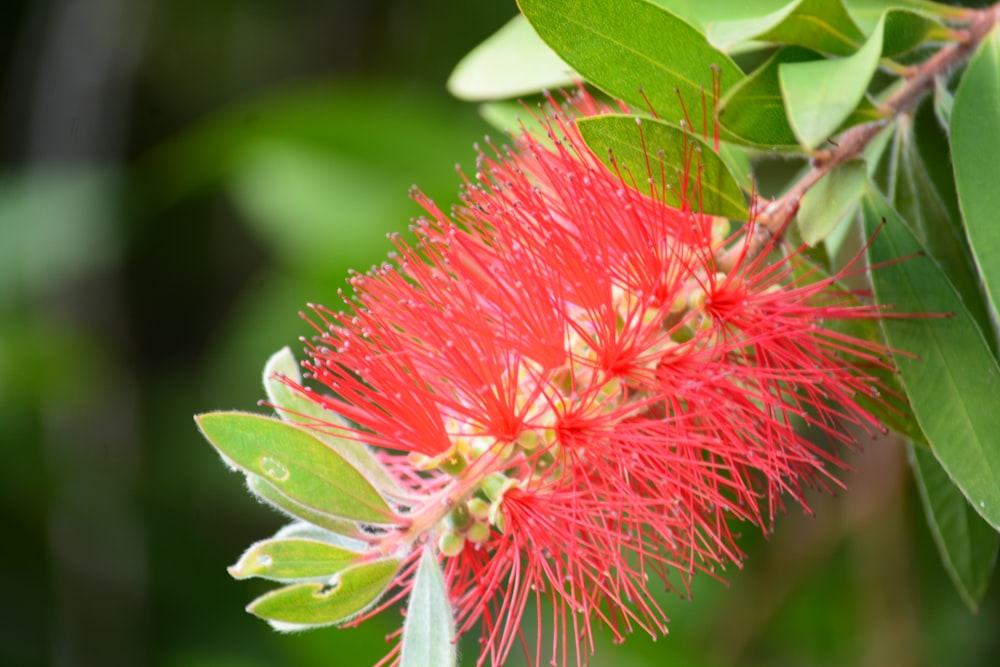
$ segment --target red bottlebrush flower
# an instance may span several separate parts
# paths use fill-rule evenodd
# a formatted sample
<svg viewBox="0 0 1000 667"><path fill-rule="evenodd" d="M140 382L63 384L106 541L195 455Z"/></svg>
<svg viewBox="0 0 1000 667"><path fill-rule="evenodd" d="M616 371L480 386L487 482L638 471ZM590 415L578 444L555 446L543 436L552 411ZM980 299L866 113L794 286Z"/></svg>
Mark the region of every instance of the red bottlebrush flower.
<svg viewBox="0 0 1000 667"><path fill-rule="evenodd" d="M416 247L396 238L396 261L349 280L355 291L346 314L315 307L319 334L305 367L332 395L304 394L352 423L329 426L341 435L381 447L389 468L410 492L406 525L371 539L382 552L410 550L398 584L405 593L420 544L440 551L460 633L482 624L481 663L501 664L521 635L520 623L526 607L535 607L540 628L529 652L559 663L586 663L597 627L607 627L616 639L637 628L656 636L666 631L667 615L648 592L650 575L685 592L694 572L712 572L742 558L728 525L732 519L767 527L785 495L804 505L803 487L836 484L826 468L842 466L835 452L804 437L796 426L807 425L833 446L853 444L845 425L872 431L884 428L854 398L878 386L872 370L887 367L884 348L825 328L827 319L878 318L881 311L836 288L833 278L811 275L799 253L777 260L743 253L725 274L716 259L722 249L738 247L754 228L726 239L718 219L641 194L590 154L573 123L572 109L549 117L547 141L524 131L513 150L481 155L475 180L467 181L462 206L450 217L420 193L414 195L429 215L415 224ZM576 99L576 111L601 112L591 98Z"/></svg>

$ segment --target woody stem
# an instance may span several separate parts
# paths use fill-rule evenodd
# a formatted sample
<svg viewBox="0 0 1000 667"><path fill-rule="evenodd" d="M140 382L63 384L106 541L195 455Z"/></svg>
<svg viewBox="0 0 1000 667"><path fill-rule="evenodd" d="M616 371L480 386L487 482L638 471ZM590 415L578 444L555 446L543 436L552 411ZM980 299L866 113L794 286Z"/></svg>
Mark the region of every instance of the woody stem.
<svg viewBox="0 0 1000 667"><path fill-rule="evenodd" d="M954 69L966 61L1000 20L1000 2L986 9L965 11L965 28L957 33L958 40L949 44L909 72L902 86L886 99L880 106L884 118L854 127L841 134L833 150L815 152L811 162L811 169L784 194L766 205L756 218L754 230L744 243L728 249L720 254L717 264L721 271L728 272L738 264L741 257L751 259L773 245L788 221L794 215L803 196L818 182L839 165L860 155L870 141L884 129L894 117L912 111L933 87L936 78Z"/></svg>

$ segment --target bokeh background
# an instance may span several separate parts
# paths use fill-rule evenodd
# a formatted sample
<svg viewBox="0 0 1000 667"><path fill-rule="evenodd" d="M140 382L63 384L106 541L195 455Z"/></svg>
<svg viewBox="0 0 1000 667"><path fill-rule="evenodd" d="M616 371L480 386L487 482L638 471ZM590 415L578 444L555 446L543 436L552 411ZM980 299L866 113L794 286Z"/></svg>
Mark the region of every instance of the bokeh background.
<svg viewBox="0 0 1000 667"><path fill-rule="evenodd" d="M354 629L279 635L241 609L269 584L231 581L225 570L252 541L271 535L283 519L254 502L196 431L191 415L218 408L256 409L264 359L311 331L296 313L310 300L335 305L349 267L364 269L386 256L386 232L404 229L419 211L406 194L415 183L444 205L454 200L459 181L454 164L474 169L473 143L490 131L473 105L450 99L444 83L457 60L517 12L513 0L294 0L5 0L0 6L0 400L0 665L227 667L372 665L386 651L385 636L400 624L393 613ZM978 615L966 610L937 560L899 442L869 442L845 479L850 493L813 499L814 517L796 510L778 519L773 537L745 534L746 567L696 581L692 602L664 596L673 620L671 635L655 643L640 635L615 648L602 636L594 666L988 666L1000 664L1000 586L994 584Z"/></svg>

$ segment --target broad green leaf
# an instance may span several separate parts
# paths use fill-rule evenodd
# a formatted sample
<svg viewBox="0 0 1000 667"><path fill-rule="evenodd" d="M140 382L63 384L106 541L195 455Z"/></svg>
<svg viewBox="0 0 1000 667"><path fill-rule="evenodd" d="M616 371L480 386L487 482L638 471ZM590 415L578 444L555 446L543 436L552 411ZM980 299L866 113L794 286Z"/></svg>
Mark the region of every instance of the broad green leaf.
<svg viewBox="0 0 1000 667"><path fill-rule="evenodd" d="M778 74L785 106L792 129L800 143L808 149L814 149L832 136L864 99L867 87L877 68L882 50L882 29L877 29L860 50L848 57L808 62L780 64Z"/></svg>
<svg viewBox="0 0 1000 667"><path fill-rule="evenodd" d="M812 51L799 47L788 47L780 50L751 74L733 87L721 101L719 111L720 122L732 135L750 144L785 150L797 148L798 142L787 117L779 79L779 69L783 64L816 61L822 56ZM853 125L879 119L884 116L865 96L859 105L837 129L837 133Z"/></svg>
<svg viewBox="0 0 1000 667"><path fill-rule="evenodd" d="M644 110L650 105L657 116L678 124L686 115L678 96L682 99L692 117L701 118L700 108L704 94L711 95L714 69L720 72L723 93L744 76L728 56L714 49L697 30L680 18L647 0L518 0L521 10L538 33L561 57L588 80L609 94Z"/></svg>
<svg viewBox="0 0 1000 667"><path fill-rule="evenodd" d="M300 538L271 539L258 542L252 545L228 571L236 579L259 577L281 581L290 581L328 577L337 573L359 559L361 555L357 552L340 548L327 542Z"/></svg>
<svg viewBox="0 0 1000 667"><path fill-rule="evenodd" d="M725 142L720 142L718 154L741 189L747 193L753 192L755 188L753 177L753 170L747 151L741 146Z"/></svg>
<svg viewBox="0 0 1000 667"><path fill-rule="evenodd" d="M543 42L522 15L517 15L497 32L466 55L455 68L448 81L448 90L458 98L469 100L490 100L510 98L543 90L571 85L579 76Z"/></svg>
<svg viewBox="0 0 1000 667"><path fill-rule="evenodd" d="M203 434L230 465L250 474L261 477L296 502L337 517L380 524L392 522L393 514L387 503L367 479L338 453L304 429L266 416L237 412L215 412L200 415L196 419Z"/></svg>
<svg viewBox="0 0 1000 667"><path fill-rule="evenodd" d="M786 63L814 61L818 56L812 51L798 47L789 47L780 50L754 72L734 86L720 102L719 115L721 124L734 135L752 144L780 148L795 148L798 142L787 118L778 76L779 65Z"/></svg>
<svg viewBox="0 0 1000 667"><path fill-rule="evenodd" d="M286 421L308 425L347 426L340 416L326 410L316 402L308 399L301 393L290 388L281 378L285 378L300 385L302 380L298 366L289 348L285 347L276 353L267 361L264 371L264 385L269 401L277 410L280 417ZM376 459L372 452L364 443L337 436L319 429L310 429L311 433L342 456L378 488L389 495L398 496L404 494L396 482Z"/></svg>
<svg viewBox="0 0 1000 667"><path fill-rule="evenodd" d="M696 27L704 34L706 28L713 23L721 21L763 16L779 9L785 4L787 0L755 0L751 3L744 0L714 0L707 2L700 0L652 0L657 4Z"/></svg>
<svg viewBox="0 0 1000 667"><path fill-rule="evenodd" d="M883 41L882 54L885 58L908 52L930 39L947 38L947 31L935 21L920 13L895 8L886 11L884 15Z"/></svg>
<svg viewBox="0 0 1000 667"><path fill-rule="evenodd" d="M822 241L837 227L848 222L855 212L867 182L867 169L863 160L851 160L835 168L808 191L802 198L797 216L798 225L803 241L810 246L814 246Z"/></svg>
<svg viewBox="0 0 1000 667"><path fill-rule="evenodd" d="M284 587L268 593L256 599L247 607L247 611L272 623L277 630L289 630L335 624L346 622L375 603L390 585L400 565L400 560L394 557L361 563L347 568L336 574L330 584L314 583L303 583Z"/></svg>
<svg viewBox="0 0 1000 667"><path fill-rule="evenodd" d="M592 151L607 165L611 165L611 155L618 166L630 170L636 181L646 194L665 195L666 204L679 207L684 202L697 209L700 201L702 212L737 219L746 219L748 212L741 190L725 163L708 145L687 131L658 120L621 114L610 114L602 116L580 119L577 124L584 139ZM695 150L695 160L700 161L700 172L692 165L690 179L685 179L685 151ZM700 200L693 189L700 173ZM684 180L688 180L688 192L683 192ZM647 172L647 160L649 161L651 174Z"/></svg>
<svg viewBox="0 0 1000 667"><path fill-rule="evenodd" d="M996 397L1000 396L1000 367L975 322L939 267L930 257L912 255L924 252L917 240L877 191L870 189L862 200L866 235L873 236L883 220L887 223L868 246L871 265L881 265L871 274L877 303L891 304L898 313L954 314L950 317L915 317L887 318L882 321L888 344L895 350L894 359L915 415L936 457L976 510L995 528L1000 527L1000 412L996 408Z"/></svg>
<svg viewBox="0 0 1000 667"><path fill-rule="evenodd" d="M285 495L274 485L259 476L246 474L248 490L266 503L290 516L339 535L356 538L363 535L361 529L355 522L333 516L302 504Z"/></svg>
<svg viewBox="0 0 1000 667"><path fill-rule="evenodd" d="M706 34L710 42L719 48L727 51L739 43L751 40L802 46L821 52L839 55L848 55L856 51L865 40L865 36L850 17L841 0L797 0L768 15L753 18L711 23Z"/></svg>
<svg viewBox="0 0 1000 667"><path fill-rule="evenodd" d="M961 211L967 235L980 277L994 314L1000 312L1000 227L997 216L1000 211L1000 188L997 181L1000 176L1000 33L996 30L984 40L965 71L955 96L950 128L953 166Z"/></svg>
<svg viewBox="0 0 1000 667"><path fill-rule="evenodd" d="M928 0L844 0L845 5L858 26L867 34L872 33L887 10L898 9L903 9L929 17L944 19L959 17L964 10L960 7L956 7Z"/></svg>
<svg viewBox="0 0 1000 667"><path fill-rule="evenodd" d="M943 563L960 596L970 609L975 612L989 584L1000 544L1000 535L977 515L930 451L911 444L908 448L910 462L914 472L920 497L930 529Z"/></svg>
<svg viewBox="0 0 1000 667"><path fill-rule="evenodd" d="M431 548L425 548L421 557L408 603L402 638L400 667L454 667L457 663L457 656L453 613L441 569Z"/></svg>
<svg viewBox="0 0 1000 667"><path fill-rule="evenodd" d="M990 331L990 320L986 305L980 293L979 280L968 244L953 206L948 205L940 190L941 185L950 187L950 183L937 183L932 176L918 144L918 137L928 141L941 131L931 123L925 123L921 134L917 132L916 121L924 119L919 113L916 118L905 116L898 117L891 131L891 141L883 161L875 175L876 181L896 212L905 220L921 245L942 269L983 332ZM930 155L939 155L941 150L948 150L943 140L939 146L931 146Z"/></svg>

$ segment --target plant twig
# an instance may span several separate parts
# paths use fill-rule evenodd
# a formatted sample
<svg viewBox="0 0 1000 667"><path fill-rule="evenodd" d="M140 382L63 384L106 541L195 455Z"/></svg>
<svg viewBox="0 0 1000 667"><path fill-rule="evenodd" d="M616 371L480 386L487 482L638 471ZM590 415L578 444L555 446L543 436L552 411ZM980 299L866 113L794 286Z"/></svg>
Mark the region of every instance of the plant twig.
<svg viewBox="0 0 1000 667"><path fill-rule="evenodd" d="M839 165L861 154L870 141L896 116L912 111L933 87L935 79L960 65L969 58L983 40L1000 21L1000 2L985 9L965 11L966 28L958 32L960 39L947 45L918 66L911 69L904 84L880 105L886 118L853 127L841 134L832 150L814 153L811 169L782 196L766 204L757 214L753 231L744 242L722 252L717 261L719 269L726 272L731 270L743 259L753 258L771 246L780 236L786 224L795 214L802 198L808 190Z"/></svg>

